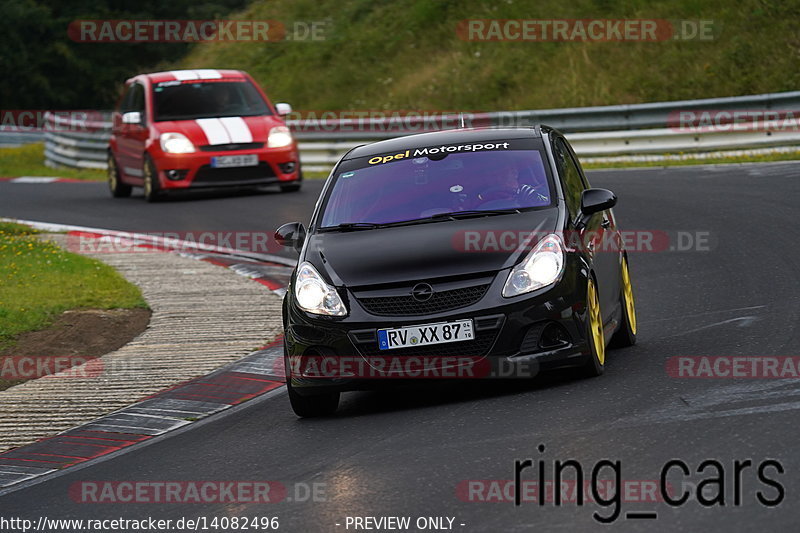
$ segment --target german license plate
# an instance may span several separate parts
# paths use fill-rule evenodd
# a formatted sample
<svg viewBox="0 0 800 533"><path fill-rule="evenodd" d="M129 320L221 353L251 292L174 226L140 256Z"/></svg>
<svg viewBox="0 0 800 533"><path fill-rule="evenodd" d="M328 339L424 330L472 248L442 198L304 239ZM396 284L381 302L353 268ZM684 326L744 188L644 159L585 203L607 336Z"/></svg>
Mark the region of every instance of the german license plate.
<svg viewBox="0 0 800 533"><path fill-rule="evenodd" d="M437 323L414 326L378 330L378 342L380 350L389 350L394 349L473 340L474 336L473 329L473 323L471 319Z"/></svg>
<svg viewBox="0 0 800 533"><path fill-rule="evenodd" d="M216 168L247 167L258 165L258 156L254 154L250 154L246 155L237 155L212 157L211 162L211 167Z"/></svg>

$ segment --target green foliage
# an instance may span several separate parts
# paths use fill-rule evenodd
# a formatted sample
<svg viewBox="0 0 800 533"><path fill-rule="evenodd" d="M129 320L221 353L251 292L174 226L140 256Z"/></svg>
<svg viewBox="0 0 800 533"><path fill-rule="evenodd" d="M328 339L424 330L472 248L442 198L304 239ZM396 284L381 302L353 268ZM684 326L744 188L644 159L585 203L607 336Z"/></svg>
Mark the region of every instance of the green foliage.
<svg viewBox="0 0 800 533"><path fill-rule="evenodd" d="M239 68L251 72L276 101L289 101L299 110L391 109L491 111L635 103L796 90L800 83L800 30L800 3L773 0L631 0L624 2L613 0L361 0L191 0L120 2L109 0L80 0L58 3L41 0L0 1L0 64L5 74L0 81L0 101L4 109L47 108L111 108L125 79L136 73L171 68ZM715 39L710 41L616 42L468 42L456 36L458 22L474 18L506 19L621 18L713 21ZM231 18L281 21L291 35L295 23L321 23L325 41L223 42L196 44L98 44L71 42L66 33L70 22L83 19L208 19Z"/></svg>
<svg viewBox="0 0 800 533"><path fill-rule="evenodd" d="M217 19L245 5L245 0L172 0L168 2L153 0L120 3L113 0L71 0L67 2L48 2L44 0L8 0L0 2L0 63L3 74L0 78L0 100L2 109L107 109L113 107L123 82L129 77L151 69L158 63L183 56L191 45L182 43L84 43L72 41L66 32L70 23L79 20Z"/></svg>
<svg viewBox="0 0 800 533"><path fill-rule="evenodd" d="M509 110L635 103L796 90L800 83L800 33L797 28L800 12L800 3L763 0L634 0L623 3L610 0L539 1L421 0L376 1L372 0L278 0L254 2L239 16L249 19L275 19L290 27L296 21L326 21L325 41L262 43L205 43L194 47L186 59L174 62L182 67L239 68L251 72L276 101L290 101L299 110L343 109ZM474 18L511 19L614 18L713 20L715 39L711 41L607 42L467 42L455 35L458 21Z"/></svg>

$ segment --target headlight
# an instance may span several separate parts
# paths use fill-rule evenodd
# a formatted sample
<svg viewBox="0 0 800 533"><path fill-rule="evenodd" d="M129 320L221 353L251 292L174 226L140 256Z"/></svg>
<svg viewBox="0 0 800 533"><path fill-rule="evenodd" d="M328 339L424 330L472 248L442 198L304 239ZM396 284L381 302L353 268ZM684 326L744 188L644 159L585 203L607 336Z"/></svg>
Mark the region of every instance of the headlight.
<svg viewBox="0 0 800 533"><path fill-rule="evenodd" d="M163 151L167 153L181 154L186 153L191 153L195 151L194 145L189 141L187 137L180 133L171 132L161 134L160 139L160 144Z"/></svg>
<svg viewBox="0 0 800 533"><path fill-rule="evenodd" d="M278 126L271 129L268 138L267 146L270 148L276 148L289 146L293 141L289 128L285 126Z"/></svg>
<svg viewBox="0 0 800 533"><path fill-rule="evenodd" d="M310 313L335 316L347 316L347 311L335 288L326 283L310 263L303 262L298 269L295 285L295 300L300 308Z"/></svg>
<svg viewBox="0 0 800 533"><path fill-rule="evenodd" d="M503 289L503 297L511 297L527 293L555 283L563 272L565 260L564 246L560 237L555 234L550 234L540 241L534 249L528 255L523 262L514 267L510 273Z"/></svg>

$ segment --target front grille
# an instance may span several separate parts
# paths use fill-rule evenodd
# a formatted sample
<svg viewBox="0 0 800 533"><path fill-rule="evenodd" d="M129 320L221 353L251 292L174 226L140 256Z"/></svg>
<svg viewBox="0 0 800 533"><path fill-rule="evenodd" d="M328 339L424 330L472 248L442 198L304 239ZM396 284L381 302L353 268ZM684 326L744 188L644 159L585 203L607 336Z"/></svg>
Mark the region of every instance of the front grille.
<svg viewBox="0 0 800 533"><path fill-rule="evenodd" d="M246 181L255 181L263 179L276 177L271 167L268 163L261 161L258 166L223 168L213 168L209 165L202 166L197 172L193 181L195 183L223 183L227 181L241 182Z"/></svg>
<svg viewBox="0 0 800 533"><path fill-rule="evenodd" d="M434 292L429 300L422 302L418 301L410 294L406 295L379 297L366 297L358 298L359 303L370 313L374 315L391 316L398 316L421 315L448 311L472 305L482 298L490 285L486 284Z"/></svg>
<svg viewBox="0 0 800 533"><path fill-rule="evenodd" d="M389 356L436 357L478 357L486 355L492 347L500 329L491 331L476 332L474 340L423 346L411 347L388 350L380 350L376 342L357 345L357 349L366 357L377 356Z"/></svg>
<svg viewBox="0 0 800 533"><path fill-rule="evenodd" d="M235 143L211 145L203 145L199 146L200 150L205 152L224 151L251 150L263 148L264 144L263 142L252 142L248 143Z"/></svg>

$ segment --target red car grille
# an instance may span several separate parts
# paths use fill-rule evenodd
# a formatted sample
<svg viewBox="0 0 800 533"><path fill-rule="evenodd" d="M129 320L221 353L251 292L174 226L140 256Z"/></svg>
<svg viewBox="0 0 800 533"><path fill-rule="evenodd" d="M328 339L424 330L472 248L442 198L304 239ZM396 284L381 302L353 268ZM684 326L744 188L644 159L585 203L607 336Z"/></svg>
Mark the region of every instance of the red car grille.
<svg viewBox="0 0 800 533"><path fill-rule="evenodd" d="M224 151L249 150L258 149L263 148L264 144L263 142L253 142L249 143L233 143L229 144L207 145L203 145L199 146L200 150L205 152Z"/></svg>

